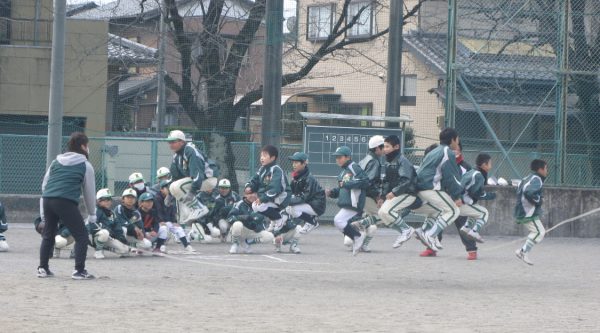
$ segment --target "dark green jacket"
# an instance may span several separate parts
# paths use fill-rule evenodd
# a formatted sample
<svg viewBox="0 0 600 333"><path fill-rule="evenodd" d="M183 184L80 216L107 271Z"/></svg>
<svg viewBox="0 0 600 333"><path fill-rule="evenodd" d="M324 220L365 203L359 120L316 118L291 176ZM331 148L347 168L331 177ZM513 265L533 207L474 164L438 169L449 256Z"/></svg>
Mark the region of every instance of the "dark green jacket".
<svg viewBox="0 0 600 333"><path fill-rule="evenodd" d="M422 163L417 172L417 191L428 190L444 191L454 200L459 199L463 191L460 182L460 173L454 152L447 145L440 145L426 155Z"/></svg>
<svg viewBox="0 0 600 333"><path fill-rule="evenodd" d="M116 217L113 211L97 206L97 221L94 225L93 223L87 224L88 231L91 235L95 235L100 229L104 229L108 231L111 237L122 242L126 244L127 242L124 236L122 225L118 222Z"/></svg>
<svg viewBox="0 0 600 333"><path fill-rule="evenodd" d="M366 157L359 162L359 166L363 169L366 174L368 178L369 183L366 192L366 196L372 198L376 201L382 194L382 179L381 175L382 169L382 159L372 152L370 150Z"/></svg>
<svg viewBox="0 0 600 333"><path fill-rule="evenodd" d="M519 219L532 218L542 215L543 191L543 185L545 178L536 173L531 173L521 181L517 189L517 201L514 213L515 218Z"/></svg>
<svg viewBox="0 0 600 333"><path fill-rule="evenodd" d="M135 227L137 227L143 231L143 224L140 212L136 209L129 209L124 206L120 204L115 208L114 212L117 223L126 228L128 236L136 236L135 231Z"/></svg>
<svg viewBox="0 0 600 333"><path fill-rule="evenodd" d="M78 204L83 191L84 201L88 215L96 215L95 188L95 179L94 170L92 166L88 161L85 155L72 152L58 155L46 172L42 185L42 198L61 198L66 199ZM40 209L42 219L44 219L42 206Z"/></svg>
<svg viewBox="0 0 600 333"><path fill-rule="evenodd" d="M480 200L491 200L495 198L496 194L492 192L485 192L485 185L487 178L487 174L483 171L475 169L471 169L464 174L461 179L461 185L464 187L463 202L470 205L476 203Z"/></svg>
<svg viewBox="0 0 600 333"><path fill-rule="evenodd" d="M366 195L365 191L368 185L368 179L366 173L362 170L358 164L350 160L342 167L342 171L338 175L337 179L339 187L331 190L330 197L338 199L337 203L340 208L345 208L361 212L363 211L365 203Z"/></svg>
<svg viewBox="0 0 600 333"><path fill-rule="evenodd" d="M309 204L318 216L322 215L325 211L326 207L326 199L325 192L315 177L310 172L308 166L305 169L298 173L292 173L291 189L292 197L291 195L290 205Z"/></svg>
<svg viewBox="0 0 600 333"><path fill-rule="evenodd" d="M232 209L228 215L227 220L229 223L233 223L239 221L247 228L255 232L260 232L266 229L267 222L265 217L261 214L254 212L252 208L252 203L248 202L244 199L242 199L235 204Z"/></svg>
<svg viewBox="0 0 600 333"><path fill-rule="evenodd" d="M218 221L222 219L226 219L229 213L232 209L236 202L240 201L241 199L240 195L234 191L230 191L228 195L224 197L217 190L214 196L214 205L210 213L210 218L213 223L218 223Z"/></svg>
<svg viewBox="0 0 600 333"><path fill-rule="evenodd" d="M192 177L192 187L191 189L193 193L197 193L201 187L204 180L208 177L212 177L212 169L209 167L207 158L199 150L193 143L187 143L184 147L174 154L170 168L173 181L175 181L187 177Z"/></svg>
<svg viewBox="0 0 600 333"><path fill-rule="evenodd" d="M383 182L383 194L384 196L391 192L396 196L404 194L416 195L416 188L417 174L413 164L398 151L398 153L391 155L391 160L386 160L385 167L386 170Z"/></svg>
<svg viewBox="0 0 600 333"><path fill-rule="evenodd" d="M280 166L274 162L268 165L260 167L258 171L245 186L245 188L251 188L252 191L257 193L259 200L264 203L273 202L281 208L287 207L291 196L291 190L288 180Z"/></svg>

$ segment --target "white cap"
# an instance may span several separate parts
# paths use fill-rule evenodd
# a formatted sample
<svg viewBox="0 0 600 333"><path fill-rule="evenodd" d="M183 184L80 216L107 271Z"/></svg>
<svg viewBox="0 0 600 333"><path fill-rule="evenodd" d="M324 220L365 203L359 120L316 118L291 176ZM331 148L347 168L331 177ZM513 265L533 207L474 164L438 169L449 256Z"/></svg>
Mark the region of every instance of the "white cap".
<svg viewBox="0 0 600 333"><path fill-rule="evenodd" d="M375 135L369 139L369 144L368 142L369 149L377 148L378 147L384 144L384 137L380 135Z"/></svg>
<svg viewBox="0 0 600 333"><path fill-rule="evenodd" d="M133 184L141 180L142 181L144 181L143 176L142 174L138 172L133 172L129 177L129 183L132 184Z"/></svg>
<svg viewBox="0 0 600 333"><path fill-rule="evenodd" d="M221 179L218 183L218 187L231 187L231 184L229 180L227 179Z"/></svg>
<svg viewBox="0 0 600 333"><path fill-rule="evenodd" d="M186 141L186 139L185 135L182 131L178 130L174 130L170 132L167 138L167 141L175 141L179 140Z"/></svg>
<svg viewBox="0 0 600 333"><path fill-rule="evenodd" d="M108 188L103 188L98 191L96 195L96 199L99 200L103 198L112 198L112 194Z"/></svg>
<svg viewBox="0 0 600 333"><path fill-rule="evenodd" d="M122 197L129 196L133 196L137 198L137 193L134 189L128 188L129 189L125 189L122 194Z"/></svg>
<svg viewBox="0 0 600 333"><path fill-rule="evenodd" d="M159 178L167 176L170 176L170 169L166 167L162 167L157 170L157 174L156 177Z"/></svg>

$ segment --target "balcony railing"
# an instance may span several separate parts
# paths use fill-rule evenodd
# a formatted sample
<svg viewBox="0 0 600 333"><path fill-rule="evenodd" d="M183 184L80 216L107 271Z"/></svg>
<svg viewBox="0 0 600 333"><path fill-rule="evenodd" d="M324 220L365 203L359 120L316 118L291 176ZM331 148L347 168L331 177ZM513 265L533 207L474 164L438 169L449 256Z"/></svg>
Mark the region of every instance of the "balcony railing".
<svg viewBox="0 0 600 333"><path fill-rule="evenodd" d="M48 45L51 43L52 31L52 22L51 20L17 19L0 17L0 44L5 45L9 44L20 45Z"/></svg>

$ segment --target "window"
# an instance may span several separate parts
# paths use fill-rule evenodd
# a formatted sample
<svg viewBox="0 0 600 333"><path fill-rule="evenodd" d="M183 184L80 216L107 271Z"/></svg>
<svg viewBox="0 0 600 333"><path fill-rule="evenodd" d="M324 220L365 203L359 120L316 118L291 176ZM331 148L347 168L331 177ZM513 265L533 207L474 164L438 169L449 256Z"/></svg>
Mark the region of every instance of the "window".
<svg viewBox="0 0 600 333"><path fill-rule="evenodd" d="M347 32L347 36L351 38L367 37L372 35L372 17L373 13L371 1L352 2L348 7L348 12L346 22L348 25L358 14L358 18L355 23Z"/></svg>
<svg viewBox="0 0 600 333"><path fill-rule="evenodd" d="M416 106L417 79L417 75L403 75L401 85L401 105Z"/></svg>
<svg viewBox="0 0 600 333"><path fill-rule="evenodd" d="M0 0L0 44L10 44L11 26L11 2L8 0Z"/></svg>
<svg viewBox="0 0 600 333"><path fill-rule="evenodd" d="M333 18L334 8L332 3L331 5L319 6L312 6L308 7L307 37L308 40L314 41L323 40L329 37L331 33L333 24Z"/></svg>
<svg viewBox="0 0 600 333"><path fill-rule="evenodd" d="M329 113L350 115L371 116L373 107L371 103L338 103L329 105ZM330 120L328 124L322 124L324 125L337 126L344 125L342 126L361 127L370 127L372 123L368 121L348 120L343 122L343 124L340 124L341 120Z"/></svg>

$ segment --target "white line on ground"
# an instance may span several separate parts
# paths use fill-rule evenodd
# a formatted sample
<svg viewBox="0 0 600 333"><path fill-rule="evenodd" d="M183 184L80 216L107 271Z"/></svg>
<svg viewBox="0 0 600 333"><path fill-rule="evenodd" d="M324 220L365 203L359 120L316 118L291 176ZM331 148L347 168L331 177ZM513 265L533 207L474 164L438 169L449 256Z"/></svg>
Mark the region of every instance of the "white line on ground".
<svg viewBox="0 0 600 333"><path fill-rule="evenodd" d="M283 259L279 258L269 255L264 255L262 256L273 260L275 260L281 262L287 263L287 261Z"/></svg>

